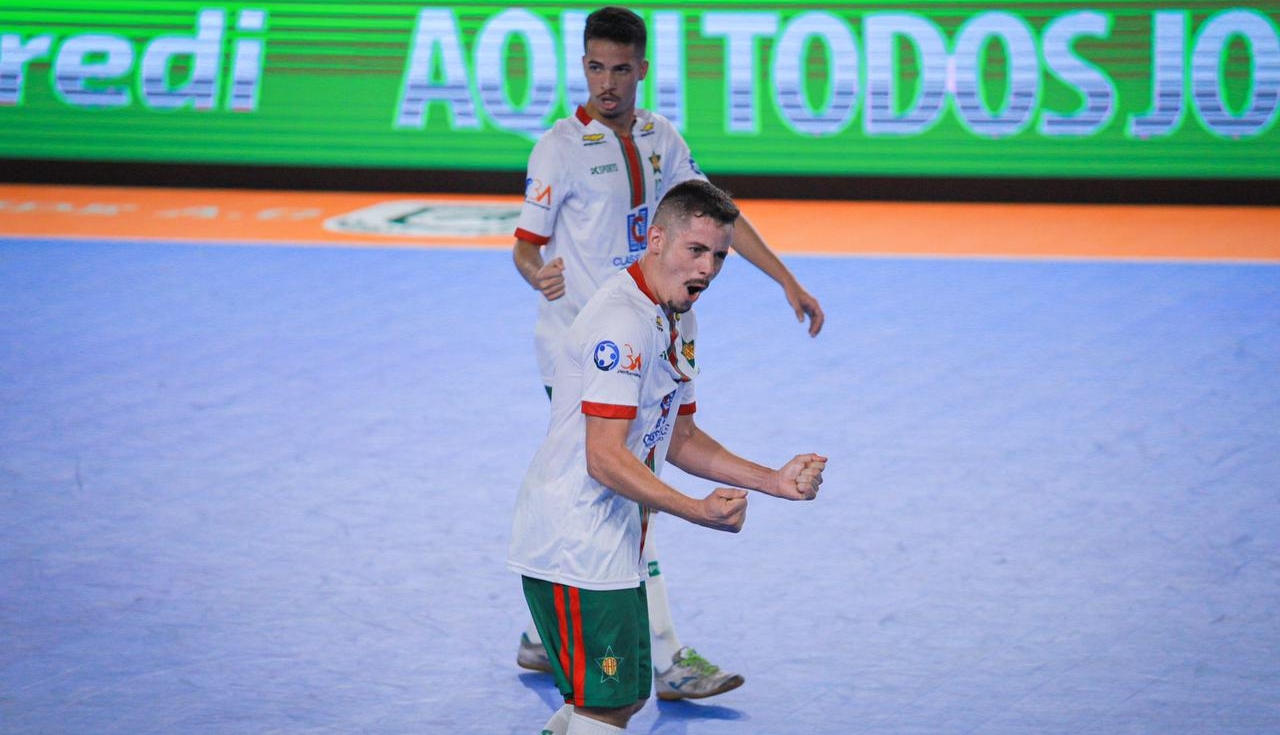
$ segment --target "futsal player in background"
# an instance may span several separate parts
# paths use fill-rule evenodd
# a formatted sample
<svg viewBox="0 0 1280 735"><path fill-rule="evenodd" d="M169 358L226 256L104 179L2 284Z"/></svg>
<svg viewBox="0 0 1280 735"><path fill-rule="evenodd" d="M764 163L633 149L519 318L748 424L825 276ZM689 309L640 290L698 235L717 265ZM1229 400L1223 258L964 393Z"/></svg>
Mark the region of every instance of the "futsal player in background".
<svg viewBox="0 0 1280 735"><path fill-rule="evenodd" d="M650 220L664 193L685 180L705 180L680 134L664 116L636 107L637 87L647 74L647 30L641 17L623 8L605 7L589 15L585 25L583 67L591 97L574 114L557 122L536 144L529 158L525 199L515 235L513 258L522 277L542 295L535 330L536 356L543 384L550 395L555 375L554 356L578 312L606 279L636 261L645 251ZM742 686L744 678L710 663L677 637L657 552L650 537L644 548L656 691L662 699L703 698ZM738 217L733 226L733 248L782 287L786 300L802 324L807 316L809 334L816 337L823 325L823 311L745 218ZM522 635L516 661L524 668L543 671L553 670L536 627L531 622Z"/></svg>

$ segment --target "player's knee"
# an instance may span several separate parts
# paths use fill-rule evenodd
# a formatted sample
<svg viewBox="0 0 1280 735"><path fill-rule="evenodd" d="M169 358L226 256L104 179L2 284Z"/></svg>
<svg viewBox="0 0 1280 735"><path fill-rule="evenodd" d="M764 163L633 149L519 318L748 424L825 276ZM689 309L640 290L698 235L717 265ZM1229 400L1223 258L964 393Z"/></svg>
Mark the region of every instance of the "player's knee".
<svg viewBox="0 0 1280 735"><path fill-rule="evenodd" d="M642 700L631 705L615 708L583 707L577 708L577 712L594 719L600 720L619 728L625 729L630 719L643 707L644 701Z"/></svg>

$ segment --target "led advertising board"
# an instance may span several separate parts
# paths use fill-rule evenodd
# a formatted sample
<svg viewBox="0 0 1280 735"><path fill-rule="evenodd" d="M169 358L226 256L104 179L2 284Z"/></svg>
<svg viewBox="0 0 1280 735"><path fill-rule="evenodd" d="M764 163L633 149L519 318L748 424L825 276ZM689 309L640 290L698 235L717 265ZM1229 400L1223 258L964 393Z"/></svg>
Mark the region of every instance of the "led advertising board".
<svg viewBox="0 0 1280 735"><path fill-rule="evenodd" d="M1280 30L1280 2L1158 2L715 2L633 2L649 24L649 74L641 89L642 104L671 118L684 133L703 168L714 174L810 176L1014 177L1264 180L1280 178ZM581 64L583 23L593 5L537 2L445 4L413 2L94 0L8 0L0 8L0 158L19 160L144 162L520 172L536 136L587 98Z"/></svg>

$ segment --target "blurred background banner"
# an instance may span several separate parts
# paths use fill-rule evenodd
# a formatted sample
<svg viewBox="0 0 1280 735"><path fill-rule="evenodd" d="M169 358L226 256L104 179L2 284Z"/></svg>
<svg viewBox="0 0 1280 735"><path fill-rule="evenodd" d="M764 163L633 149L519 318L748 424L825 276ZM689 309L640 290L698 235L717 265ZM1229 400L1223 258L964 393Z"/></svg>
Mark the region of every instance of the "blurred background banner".
<svg viewBox="0 0 1280 735"><path fill-rule="evenodd" d="M649 21L651 65L641 102L676 121L704 169L717 175L858 178L876 177L1095 180L1215 181L1268 186L1280 179L1280 39L1278 2L915 2L779 3L701 1L628 3ZM533 139L586 98L580 63L582 22L597 3L361 3L325 1L187 2L168 0L7 0L0 8L0 157L30 167L35 162L85 162L522 173ZM4 178L22 180L12 164Z"/></svg>

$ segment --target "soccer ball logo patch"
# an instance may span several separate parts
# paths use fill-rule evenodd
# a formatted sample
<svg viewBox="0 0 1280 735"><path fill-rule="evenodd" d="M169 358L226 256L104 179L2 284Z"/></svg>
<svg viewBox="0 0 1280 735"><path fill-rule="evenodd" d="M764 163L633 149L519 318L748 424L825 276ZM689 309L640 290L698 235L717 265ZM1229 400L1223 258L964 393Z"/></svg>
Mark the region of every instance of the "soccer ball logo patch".
<svg viewBox="0 0 1280 735"><path fill-rule="evenodd" d="M602 371L608 371L613 369L618 365L620 358L620 351L618 347L614 342L607 340L603 340L595 345L593 359L597 368Z"/></svg>

